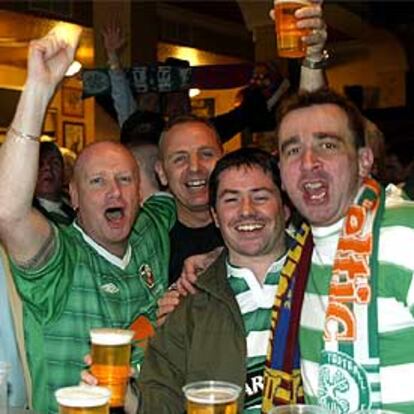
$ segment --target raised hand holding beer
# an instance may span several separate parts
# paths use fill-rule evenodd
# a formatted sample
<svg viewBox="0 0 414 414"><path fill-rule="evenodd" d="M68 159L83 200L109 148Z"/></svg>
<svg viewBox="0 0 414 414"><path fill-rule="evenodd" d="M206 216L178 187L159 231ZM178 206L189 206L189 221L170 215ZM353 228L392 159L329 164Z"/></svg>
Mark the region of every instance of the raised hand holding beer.
<svg viewBox="0 0 414 414"><path fill-rule="evenodd" d="M322 18L322 9L321 7L323 0L275 0L273 9L270 14L275 23L278 51L279 57L294 58L309 57L309 53L321 53L326 40L326 25Z"/></svg>

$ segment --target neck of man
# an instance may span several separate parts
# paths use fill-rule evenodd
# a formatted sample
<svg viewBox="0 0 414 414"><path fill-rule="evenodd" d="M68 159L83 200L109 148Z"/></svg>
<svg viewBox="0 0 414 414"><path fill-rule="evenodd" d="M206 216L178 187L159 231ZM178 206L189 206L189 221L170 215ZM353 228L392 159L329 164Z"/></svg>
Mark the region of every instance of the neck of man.
<svg viewBox="0 0 414 414"><path fill-rule="evenodd" d="M270 267L273 263L281 258L285 254L286 250L286 244L284 238L283 241L274 249L270 252L266 254L258 256L245 256L229 252L229 260L232 265L236 266L250 269L254 274L259 283L263 286L265 278Z"/></svg>
<svg viewBox="0 0 414 414"><path fill-rule="evenodd" d="M200 209L200 211L191 211L177 203L177 217L179 222L184 225L190 228L197 228L204 227L208 225L212 222L212 218L208 207L205 209Z"/></svg>

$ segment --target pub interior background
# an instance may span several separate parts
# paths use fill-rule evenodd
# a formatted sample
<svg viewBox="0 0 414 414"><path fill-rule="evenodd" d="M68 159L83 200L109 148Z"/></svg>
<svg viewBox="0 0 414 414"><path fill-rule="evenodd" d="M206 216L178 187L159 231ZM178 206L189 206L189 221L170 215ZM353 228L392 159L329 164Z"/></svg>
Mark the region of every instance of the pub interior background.
<svg viewBox="0 0 414 414"><path fill-rule="evenodd" d="M124 67L162 62L171 57L187 60L191 66L239 64L272 61L283 76L294 79L299 66L298 62L277 58L273 21L267 16L273 2L269 0L188 1L108 0L89 0L43 1L19 0L14 2L0 1L0 141L11 121L20 91L24 82L28 41L43 35L60 21L80 24L84 30L76 58L85 69L108 67L100 32L111 16L117 16L128 41L122 51L121 60ZM414 105L414 12L411 1L324 1L324 14L328 27L328 47L331 57L327 70L328 83L336 90L349 92L371 120L378 124L384 133L387 142L403 138L408 147L414 140L414 119L412 110ZM82 100L82 82L79 74L65 79L49 108L44 127L44 133L52 137L58 144L78 151L85 145L96 140L117 139L120 131L116 121L106 109L92 98ZM241 87L203 90L192 100L192 106L205 115L217 115L233 109ZM245 137L237 136L227 144L227 150L239 147Z"/></svg>

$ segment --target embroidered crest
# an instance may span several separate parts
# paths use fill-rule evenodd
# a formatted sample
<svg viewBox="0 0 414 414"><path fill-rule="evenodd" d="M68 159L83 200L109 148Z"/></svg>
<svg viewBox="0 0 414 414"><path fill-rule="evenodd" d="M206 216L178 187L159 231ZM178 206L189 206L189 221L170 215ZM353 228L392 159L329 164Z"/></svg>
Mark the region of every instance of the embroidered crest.
<svg viewBox="0 0 414 414"><path fill-rule="evenodd" d="M144 264L140 266L139 270L139 274L146 284L150 289L154 287L155 281L153 273L151 268L148 264Z"/></svg>
<svg viewBox="0 0 414 414"><path fill-rule="evenodd" d="M319 404L334 412L341 414L347 414L355 411L358 409L365 409L370 408L371 402L370 390L366 371L351 358L347 354L340 352L323 351L319 376L318 394Z"/></svg>
<svg viewBox="0 0 414 414"><path fill-rule="evenodd" d="M106 283L108 284L101 285L100 288L103 292L111 294L115 294L119 292L119 288L113 283Z"/></svg>

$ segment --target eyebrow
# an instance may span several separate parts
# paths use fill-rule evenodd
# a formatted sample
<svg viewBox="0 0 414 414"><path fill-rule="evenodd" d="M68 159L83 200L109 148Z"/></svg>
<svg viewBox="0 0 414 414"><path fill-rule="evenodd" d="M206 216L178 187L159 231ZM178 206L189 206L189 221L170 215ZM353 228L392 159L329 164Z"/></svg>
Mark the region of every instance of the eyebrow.
<svg viewBox="0 0 414 414"><path fill-rule="evenodd" d="M237 195L241 193L241 191L239 190L225 189L217 195L219 199L227 195ZM270 194L274 194L276 192L272 189L267 187L258 187L260 188L255 188L248 190L251 193L256 193L264 191L265 192Z"/></svg>
<svg viewBox="0 0 414 414"><path fill-rule="evenodd" d="M333 139L340 142L344 142L344 138L342 136L332 132L317 132L313 134L313 138L314 137L319 140L328 139ZM291 145L300 143L300 138L296 135L289 138L284 142L281 145L281 152L284 152L285 149Z"/></svg>

